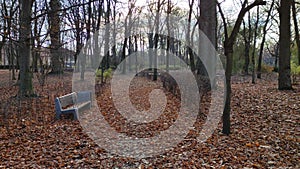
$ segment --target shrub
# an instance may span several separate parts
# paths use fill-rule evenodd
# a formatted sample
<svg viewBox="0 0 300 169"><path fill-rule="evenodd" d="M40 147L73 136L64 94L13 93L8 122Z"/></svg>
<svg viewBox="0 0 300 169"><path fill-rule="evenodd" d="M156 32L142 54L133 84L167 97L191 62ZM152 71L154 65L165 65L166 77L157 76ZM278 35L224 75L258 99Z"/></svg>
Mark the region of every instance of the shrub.
<svg viewBox="0 0 300 169"><path fill-rule="evenodd" d="M97 69L95 73L96 78L97 77L101 77L102 71L101 69Z"/></svg>
<svg viewBox="0 0 300 169"><path fill-rule="evenodd" d="M298 75L299 77L300 73L300 65L296 66L298 65L292 61L291 64L291 74L293 83L296 83L296 79Z"/></svg>
<svg viewBox="0 0 300 169"><path fill-rule="evenodd" d="M300 65L297 66L296 63L292 62L291 63L291 74L298 75L300 75Z"/></svg>
<svg viewBox="0 0 300 169"><path fill-rule="evenodd" d="M274 68L272 66L263 64L261 66L261 72L264 73L271 73L272 72Z"/></svg>
<svg viewBox="0 0 300 169"><path fill-rule="evenodd" d="M107 79L111 78L112 74L112 69L110 68L108 69L106 69L103 74L104 82L104 84L107 80ZM101 69L97 69L95 73L96 79L96 83L98 83L100 81L102 73L102 70Z"/></svg>
<svg viewBox="0 0 300 169"><path fill-rule="evenodd" d="M104 80L105 83L107 79L111 78L112 74L112 70L110 67L109 69L105 70L103 74Z"/></svg>

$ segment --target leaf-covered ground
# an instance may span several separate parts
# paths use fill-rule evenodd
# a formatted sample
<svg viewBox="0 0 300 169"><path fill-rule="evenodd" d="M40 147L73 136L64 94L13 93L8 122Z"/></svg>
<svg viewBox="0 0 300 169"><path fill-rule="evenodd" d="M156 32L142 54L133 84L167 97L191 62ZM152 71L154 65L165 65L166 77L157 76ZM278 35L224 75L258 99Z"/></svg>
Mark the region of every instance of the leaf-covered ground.
<svg viewBox="0 0 300 169"><path fill-rule="evenodd" d="M35 98L19 99L15 97L17 93L17 86L10 80L8 71L0 70L0 101L0 168L299 168L300 146L300 85L294 85L294 91L277 91L276 75L264 75L262 80L257 80L257 84L250 84L250 77L243 77L239 76L233 77L233 87L231 123L232 134L228 136L221 134L221 123L210 138L205 143L198 143L195 139L199 130L205 119L206 107L209 103L209 96L204 96L203 109L196 122L186 138L172 149L160 155L142 159L136 159L118 156L107 151L93 141L83 130L79 122L71 120L71 117L65 116L60 120L54 121L54 98L72 91L71 81L72 75L69 71L60 76L49 75L44 87L40 86L36 79L34 81L35 91L39 96ZM129 123L115 110L110 97L109 83L101 87L96 85L97 103L103 109L102 113L110 125L118 132L137 137L150 137L168 128L177 117L176 113L180 100L166 91L168 100L166 111L155 122L140 126ZM136 78L131 85L131 100L137 109L146 109L150 107L148 99L142 96L149 94L154 88L162 88L161 83L145 83L146 78Z"/></svg>

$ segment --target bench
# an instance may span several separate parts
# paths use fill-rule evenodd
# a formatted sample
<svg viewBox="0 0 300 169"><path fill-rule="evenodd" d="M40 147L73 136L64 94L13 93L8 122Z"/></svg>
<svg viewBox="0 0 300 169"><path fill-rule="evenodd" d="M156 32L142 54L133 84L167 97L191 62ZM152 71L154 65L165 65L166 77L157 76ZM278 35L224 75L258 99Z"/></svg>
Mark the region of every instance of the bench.
<svg viewBox="0 0 300 169"><path fill-rule="evenodd" d="M55 105L56 119L58 119L60 118L62 114L73 114L74 119L78 121L78 117L79 113L83 111L91 108L92 102L92 95L91 91L81 91L79 92L73 92L69 94L55 98Z"/></svg>
<svg viewBox="0 0 300 169"><path fill-rule="evenodd" d="M154 76L154 72L148 72L148 76ZM160 76L162 74L159 72L157 72L157 76Z"/></svg>
<svg viewBox="0 0 300 169"><path fill-rule="evenodd" d="M136 74L136 76L142 77L146 77L150 78L154 76L154 71L150 68L143 70ZM161 76L159 75L161 74L159 70L157 72L157 76Z"/></svg>

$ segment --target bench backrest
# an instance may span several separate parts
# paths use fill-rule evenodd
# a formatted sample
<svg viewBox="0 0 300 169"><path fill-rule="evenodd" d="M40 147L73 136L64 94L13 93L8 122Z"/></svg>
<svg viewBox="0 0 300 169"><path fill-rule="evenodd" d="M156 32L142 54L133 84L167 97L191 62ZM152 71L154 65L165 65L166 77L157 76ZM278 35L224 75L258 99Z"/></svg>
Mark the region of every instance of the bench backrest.
<svg viewBox="0 0 300 169"><path fill-rule="evenodd" d="M92 101L92 95L91 91L79 91L81 92L77 92L77 96L76 103L80 103L90 101Z"/></svg>
<svg viewBox="0 0 300 169"><path fill-rule="evenodd" d="M59 100L62 107L75 104L77 99L76 97L76 93L75 92L59 97Z"/></svg>
<svg viewBox="0 0 300 169"><path fill-rule="evenodd" d="M56 112L61 112L64 106L65 107L70 105L74 105L76 102L76 93L75 92L59 97L55 98L55 106Z"/></svg>

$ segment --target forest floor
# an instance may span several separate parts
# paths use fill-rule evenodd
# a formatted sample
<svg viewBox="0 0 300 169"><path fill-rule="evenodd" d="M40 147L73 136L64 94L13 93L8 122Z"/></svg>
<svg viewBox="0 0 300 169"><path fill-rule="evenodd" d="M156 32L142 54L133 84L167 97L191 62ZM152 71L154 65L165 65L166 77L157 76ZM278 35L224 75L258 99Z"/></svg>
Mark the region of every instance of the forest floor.
<svg viewBox="0 0 300 169"><path fill-rule="evenodd" d="M74 121L71 117L65 116L59 120L55 120L54 103L54 98L72 92L72 72L67 72L62 75L49 75L44 86L40 86L36 78L34 80L34 90L39 97L23 99L16 97L18 89L14 81L10 80L10 75L8 71L0 70L0 164L0 168L142 168L249 168L300 168L300 85L295 83L293 91L277 91L277 74L264 74L262 79L257 79L256 84L251 84L251 76L234 76L232 85L231 134L227 136L221 133L222 127L221 120L211 137L201 144L195 140L205 120L206 109L208 96L204 96L203 111L199 114L194 126L184 140L162 154L141 159L122 157L107 151L90 138L78 121ZM180 100L170 93L166 92L168 101L166 111L155 122L142 126L138 126L128 123L125 118L120 115L113 106L108 83L102 87L96 86L96 98L105 119L117 132L136 137L151 137L164 130L168 129L172 123L177 118L176 113ZM130 98L137 109L146 109L150 107L149 101L144 97L155 88L163 88L159 82L150 82L145 78L138 77L131 85Z"/></svg>

